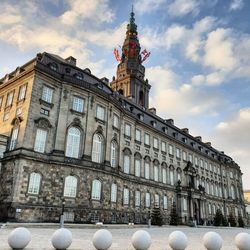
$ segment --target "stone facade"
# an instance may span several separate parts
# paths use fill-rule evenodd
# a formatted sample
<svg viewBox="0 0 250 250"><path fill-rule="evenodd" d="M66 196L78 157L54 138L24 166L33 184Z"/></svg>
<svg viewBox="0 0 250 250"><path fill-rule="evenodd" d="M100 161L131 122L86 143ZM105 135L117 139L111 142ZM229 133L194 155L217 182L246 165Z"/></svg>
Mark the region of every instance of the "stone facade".
<svg viewBox="0 0 250 250"><path fill-rule="evenodd" d="M204 143L201 138L190 135L187 129L178 129L172 119L163 119L157 116L155 109L148 109L148 94L150 86L144 78L144 68L140 60L123 56L123 61L119 64L117 73L118 79L114 78L110 87L106 80L92 75L89 69L81 69L76 66L76 60L71 57L66 59L47 53L43 53L0 80L0 145L1 166L0 207L0 220L27 221L58 221L63 210L67 221L82 223L101 221L112 223L146 223L153 208L159 205L163 215L164 223L169 223L169 216L174 202L177 207L178 214L183 223L194 219L201 224L212 221L218 207L227 216L231 213L245 217L245 211L240 167L228 156L212 147L210 143ZM123 46L128 50L133 46L127 39L136 39L138 45L137 31L133 38L127 37ZM101 184L100 193L95 194L94 180ZM111 188L112 184L116 184L115 202L112 197ZM128 69L121 78L119 72L122 65ZM71 187L66 186L66 180L69 176L73 177ZM125 202L124 188L129 190L128 202ZM121 87L135 90L132 95L128 90L119 91ZM24 96L20 94L22 85L26 85ZM130 36L129 28L137 29L130 23L126 36ZM77 110L77 102L81 102L82 110ZM128 171L126 169L125 156L129 163ZM10 92L14 94L10 105ZM71 135L71 128L75 128L75 134ZM38 131L43 132L43 136L38 137ZM146 194L151 194L147 202ZM99 135L99 142L94 142Z"/></svg>

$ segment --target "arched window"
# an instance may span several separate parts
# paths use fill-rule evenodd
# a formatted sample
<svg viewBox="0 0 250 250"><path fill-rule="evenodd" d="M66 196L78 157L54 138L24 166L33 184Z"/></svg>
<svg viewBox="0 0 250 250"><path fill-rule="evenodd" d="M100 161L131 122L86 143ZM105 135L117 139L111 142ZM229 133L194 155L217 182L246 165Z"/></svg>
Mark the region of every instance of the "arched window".
<svg viewBox="0 0 250 250"><path fill-rule="evenodd" d="M233 185L231 185L231 195L232 199L235 199L235 189Z"/></svg>
<svg viewBox="0 0 250 250"><path fill-rule="evenodd" d="M162 181L165 185L167 182L167 173L166 168L163 168L162 171Z"/></svg>
<svg viewBox="0 0 250 250"><path fill-rule="evenodd" d="M102 158L103 152L103 139L102 135L97 133L98 134L95 134L93 138L92 153L92 161L94 162L101 163L103 159L102 160L103 156Z"/></svg>
<svg viewBox="0 0 250 250"><path fill-rule="evenodd" d="M159 167L155 165L154 166L154 181L159 181Z"/></svg>
<svg viewBox="0 0 250 250"><path fill-rule="evenodd" d="M228 199L226 198L228 198L227 186L224 186L224 198Z"/></svg>
<svg viewBox="0 0 250 250"><path fill-rule="evenodd" d="M91 198L95 200L100 200L101 198L101 182L98 180L93 180L92 185L92 194Z"/></svg>
<svg viewBox="0 0 250 250"><path fill-rule="evenodd" d="M20 128L16 127L14 128L13 128L11 136L11 138L9 146L9 150L12 150L16 148L18 133L19 129Z"/></svg>
<svg viewBox="0 0 250 250"><path fill-rule="evenodd" d="M44 153L46 144L47 132L47 130L39 128L37 128L35 141L34 150L34 151L42 153Z"/></svg>
<svg viewBox="0 0 250 250"><path fill-rule="evenodd" d="M111 189L111 202L116 202L117 200L117 184L113 183L112 182Z"/></svg>
<svg viewBox="0 0 250 250"><path fill-rule="evenodd" d="M163 207L164 209L168 209L168 203L167 196L164 196L163 199Z"/></svg>
<svg viewBox="0 0 250 250"><path fill-rule="evenodd" d="M145 161L144 165L144 169L145 179L149 179L150 177L150 163L146 161Z"/></svg>
<svg viewBox="0 0 250 250"><path fill-rule="evenodd" d="M151 201L150 195L151 194L147 192L145 196L145 205L147 208L150 207L151 204L150 199Z"/></svg>
<svg viewBox="0 0 250 250"><path fill-rule="evenodd" d="M124 155L124 161L123 165L124 173L129 174L130 168L130 156L128 155Z"/></svg>
<svg viewBox="0 0 250 250"><path fill-rule="evenodd" d="M135 206L138 207L140 206L140 202L141 200L140 195L140 191L136 190L135 193Z"/></svg>
<svg viewBox="0 0 250 250"><path fill-rule="evenodd" d="M72 197L72 198L76 197L77 185L77 178L74 176L68 176L65 178L64 191L64 196L68 197Z"/></svg>
<svg viewBox="0 0 250 250"><path fill-rule="evenodd" d="M135 159L135 176L140 177L141 167L141 160L139 159Z"/></svg>
<svg viewBox="0 0 250 250"><path fill-rule="evenodd" d="M33 172L33 173L30 174L28 189L28 193L33 194L38 194L40 189L41 179L41 174Z"/></svg>
<svg viewBox="0 0 250 250"><path fill-rule="evenodd" d="M210 194L210 185L208 180L207 179L206 186L206 190L207 194Z"/></svg>
<svg viewBox="0 0 250 250"><path fill-rule="evenodd" d="M210 185L210 194L213 195L214 195L214 184L212 182Z"/></svg>
<svg viewBox="0 0 250 250"><path fill-rule="evenodd" d="M174 185L174 171L171 167L170 169L170 174L169 172L170 176L170 185Z"/></svg>
<svg viewBox="0 0 250 250"><path fill-rule="evenodd" d="M116 167L118 158L118 150L117 150L118 148L117 143L114 141L112 141L111 144L110 159L111 167Z"/></svg>
<svg viewBox="0 0 250 250"><path fill-rule="evenodd" d="M66 151L65 155L68 157L77 158L79 157L80 143L80 141L81 133L79 129L75 127L72 127L68 129L67 138Z"/></svg>
<svg viewBox="0 0 250 250"><path fill-rule="evenodd" d="M160 199L158 194L155 194L155 205L154 203L155 207L159 207L160 205Z"/></svg>

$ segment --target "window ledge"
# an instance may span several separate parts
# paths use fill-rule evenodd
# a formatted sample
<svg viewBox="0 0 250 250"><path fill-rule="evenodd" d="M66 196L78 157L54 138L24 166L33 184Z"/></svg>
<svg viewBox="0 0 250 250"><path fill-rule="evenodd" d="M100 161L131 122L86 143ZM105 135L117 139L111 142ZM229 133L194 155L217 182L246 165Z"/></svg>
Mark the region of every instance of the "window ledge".
<svg viewBox="0 0 250 250"><path fill-rule="evenodd" d="M113 130L117 131L118 132L121 130L113 125L112 126Z"/></svg>
<svg viewBox="0 0 250 250"><path fill-rule="evenodd" d="M96 122L100 123L101 124L105 125L107 123L105 121L100 119L96 117L95 118Z"/></svg>
<svg viewBox="0 0 250 250"><path fill-rule="evenodd" d="M22 98L24 99L17 100L16 104L18 105L21 104L25 102L25 98Z"/></svg>
<svg viewBox="0 0 250 250"><path fill-rule="evenodd" d="M85 112L75 111L77 110L70 109L70 112L73 114L78 115L84 117L85 116Z"/></svg>
<svg viewBox="0 0 250 250"><path fill-rule="evenodd" d="M159 149L154 147L153 146L153 150L159 152Z"/></svg>
<svg viewBox="0 0 250 250"><path fill-rule="evenodd" d="M141 141L135 140L135 143L141 145Z"/></svg>
<svg viewBox="0 0 250 250"><path fill-rule="evenodd" d="M12 103L11 105L7 106L4 108L4 112L8 112L12 107Z"/></svg>
<svg viewBox="0 0 250 250"><path fill-rule="evenodd" d="M124 138L130 140L131 140L131 136L129 136L125 134L124 133Z"/></svg>
<svg viewBox="0 0 250 250"><path fill-rule="evenodd" d="M150 145L146 144L144 144L144 147L148 148L152 147Z"/></svg>
<svg viewBox="0 0 250 250"><path fill-rule="evenodd" d="M40 104L41 104L47 107L52 108L53 108L54 104L53 103L49 103L40 98L39 100Z"/></svg>

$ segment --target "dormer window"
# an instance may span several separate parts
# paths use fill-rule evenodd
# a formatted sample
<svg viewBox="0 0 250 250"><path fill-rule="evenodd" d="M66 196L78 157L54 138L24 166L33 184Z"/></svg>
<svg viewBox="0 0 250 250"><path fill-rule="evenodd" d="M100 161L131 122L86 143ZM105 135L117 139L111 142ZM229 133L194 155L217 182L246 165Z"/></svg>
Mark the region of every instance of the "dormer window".
<svg viewBox="0 0 250 250"><path fill-rule="evenodd" d="M55 63L50 63L49 65L50 69L54 70L55 71L59 70L58 69L58 65Z"/></svg>
<svg viewBox="0 0 250 250"><path fill-rule="evenodd" d="M67 74L70 74L71 70L71 68L66 68L65 71Z"/></svg>
<svg viewBox="0 0 250 250"><path fill-rule="evenodd" d="M183 137L182 140L185 144L187 142L187 138Z"/></svg>
<svg viewBox="0 0 250 250"><path fill-rule="evenodd" d="M202 147L200 146L198 146L198 148L201 152L202 151Z"/></svg>
<svg viewBox="0 0 250 250"><path fill-rule="evenodd" d="M144 119L144 115L139 113L138 115L137 115L140 120L143 121Z"/></svg>
<svg viewBox="0 0 250 250"><path fill-rule="evenodd" d="M77 73L76 75L75 73L75 78L79 80L83 80L84 77L82 73Z"/></svg>
<svg viewBox="0 0 250 250"><path fill-rule="evenodd" d="M168 132L168 128L166 127L162 127L163 132L167 134Z"/></svg>
<svg viewBox="0 0 250 250"><path fill-rule="evenodd" d="M173 137L178 138L178 133L177 132L173 132Z"/></svg>
<svg viewBox="0 0 250 250"><path fill-rule="evenodd" d="M156 125L156 121L151 121L151 124L155 129Z"/></svg>
<svg viewBox="0 0 250 250"><path fill-rule="evenodd" d="M193 148L195 144L194 142L190 142L190 144Z"/></svg>

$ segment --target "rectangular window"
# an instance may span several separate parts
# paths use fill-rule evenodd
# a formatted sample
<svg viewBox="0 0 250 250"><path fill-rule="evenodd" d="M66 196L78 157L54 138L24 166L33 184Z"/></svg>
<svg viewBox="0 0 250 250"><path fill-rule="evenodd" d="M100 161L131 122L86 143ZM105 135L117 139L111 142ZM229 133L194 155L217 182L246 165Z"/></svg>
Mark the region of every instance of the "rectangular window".
<svg viewBox="0 0 250 250"><path fill-rule="evenodd" d="M153 147L156 149L160 148L159 147L159 142L157 138L153 138Z"/></svg>
<svg viewBox="0 0 250 250"><path fill-rule="evenodd" d="M145 205L147 208L150 207L151 203L150 205L151 202L150 201L150 193L146 193L145 198Z"/></svg>
<svg viewBox="0 0 250 250"><path fill-rule="evenodd" d="M6 105L4 106L8 107L12 105L14 95L14 91L11 91L13 92L10 92L7 94Z"/></svg>
<svg viewBox="0 0 250 250"><path fill-rule="evenodd" d="M130 125L126 123L125 124L125 135L131 137L131 125Z"/></svg>
<svg viewBox="0 0 250 250"><path fill-rule="evenodd" d="M45 86L43 86L42 95L42 100L48 103L52 103L53 89L49 87Z"/></svg>
<svg viewBox="0 0 250 250"><path fill-rule="evenodd" d="M168 203L167 196L164 196L163 199L163 208L166 209L168 208Z"/></svg>
<svg viewBox="0 0 250 250"><path fill-rule="evenodd" d="M145 132L144 142L146 145L150 145L150 135L146 133Z"/></svg>
<svg viewBox="0 0 250 250"><path fill-rule="evenodd" d="M176 156L179 160L181 157L181 152L179 148L176 148Z"/></svg>
<svg viewBox="0 0 250 250"><path fill-rule="evenodd" d="M137 129L136 130L136 136L135 137L136 141L141 142L141 130Z"/></svg>
<svg viewBox="0 0 250 250"><path fill-rule="evenodd" d="M166 152L166 142L163 142L162 140L161 145L161 151Z"/></svg>
<svg viewBox="0 0 250 250"><path fill-rule="evenodd" d="M73 99L73 104L72 109L77 112L83 113L84 111L84 99L83 99L79 97L74 96Z"/></svg>
<svg viewBox="0 0 250 250"><path fill-rule="evenodd" d="M169 153L170 155L174 155L173 148L173 146L171 145L169 145Z"/></svg>
<svg viewBox="0 0 250 250"><path fill-rule="evenodd" d="M119 126L119 118L115 113L113 116L113 126L116 128L120 127Z"/></svg>
<svg viewBox="0 0 250 250"><path fill-rule="evenodd" d="M3 116L3 121L7 121L9 118L9 112L5 112Z"/></svg>
<svg viewBox="0 0 250 250"><path fill-rule="evenodd" d="M117 185L113 183L111 186L111 202L116 202L117 200Z"/></svg>
<svg viewBox="0 0 250 250"><path fill-rule="evenodd" d="M130 157L128 155L124 155L124 173L129 174L130 162Z"/></svg>
<svg viewBox="0 0 250 250"><path fill-rule="evenodd" d="M105 108L99 105L97 105L96 114L96 118L103 121L105 120Z"/></svg>
<svg viewBox="0 0 250 250"><path fill-rule="evenodd" d="M25 98L26 88L27 85L25 84L21 86L20 85L18 97L18 101L20 101L24 99Z"/></svg>
<svg viewBox="0 0 250 250"><path fill-rule="evenodd" d="M135 206L138 207L140 206L140 191L135 191Z"/></svg>
<svg viewBox="0 0 250 250"><path fill-rule="evenodd" d="M217 168L218 167L214 166L214 173L217 173Z"/></svg>
<svg viewBox="0 0 250 250"><path fill-rule="evenodd" d="M44 115L49 116L49 110L42 108L41 107L40 113Z"/></svg>
<svg viewBox="0 0 250 250"><path fill-rule="evenodd" d="M34 151L44 153L45 149L46 141L47 134L47 131L42 129L37 129L35 141Z"/></svg>
<svg viewBox="0 0 250 250"><path fill-rule="evenodd" d="M128 205L129 203L129 189L128 188L124 188L123 195L123 203L124 205Z"/></svg>
<svg viewBox="0 0 250 250"><path fill-rule="evenodd" d="M208 164L205 160L204 165L205 169L209 168L208 167Z"/></svg>
<svg viewBox="0 0 250 250"><path fill-rule="evenodd" d="M147 162L145 162L145 179L149 179L149 163Z"/></svg>
<svg viewBox="0 0 250 250"><path fill-rule="evenodd" d="M159 207L160 203L159 195L157 194L155 194L155 207Z"/></svg>
<svg viewBox="0 0 250 250"><path fill-rule="evenodd" d="M231 180L233 177L233 173L234 172L230 171L230 176Z"/></svg>
<svg viewBox="0 0 250 250"><path fill-rule="evenodd" d="M16 110L16 116L20 116L22 113L22 108L20 107L19 106Z"/></svg>
<svg viewBox="0 0 250 250"><path fill-rule="evenodd" d="M191 154L189 154L189 160L192 164L193 162L193 155Z"/></svg>
<svg viewBox="0 0 250 250"><path fill-rule="evenodd" d="M199 158L195 157L195 165L198 166L198 159Z"/></svg>
<svg viewBox="0 0 250 250"><path fill-rule="evenodd" d="M186 211L187 209L187 198L184 197L183 200L183 210Z"/></svg>
<svg viewBox="0 0 250 250"><path fill-rule="evenodd" d="M163 168L162 171L162 181L165 185L167 182L167 172L165 168Z"/></svg>
<svg viewBox="0 0 250 250"><path fill-rule="evenodd" d="M187 161L187 154L184 150L183 152L183 160L186 161Z"/></svg>
<svg viewBox="0 0 250 250"><path fill-rule="evenodd" d="M138 159L136 159L135 162L135 176L140 177L140 175L141 161Z"/></svg>
<svg viewBox="0 0 250 250"><path fill-rule="evenodd" d="M154 180L157 181L159 180L159 170L158 166L154 166Z"/></svg>
<svg viewBox="0 0 250 250"><path fill-rule="evenodd" d="M18 133L18 128L15 128L12 130L12 134L10 142L9 150L11 150L15 149L17 141Z"/></svg>
<svg viewBox="0 0 250 250"><path fill-rule="evenodd" d="M204 167L204 163L202 159L200 159L200 167L203 168Z"/></svg>

